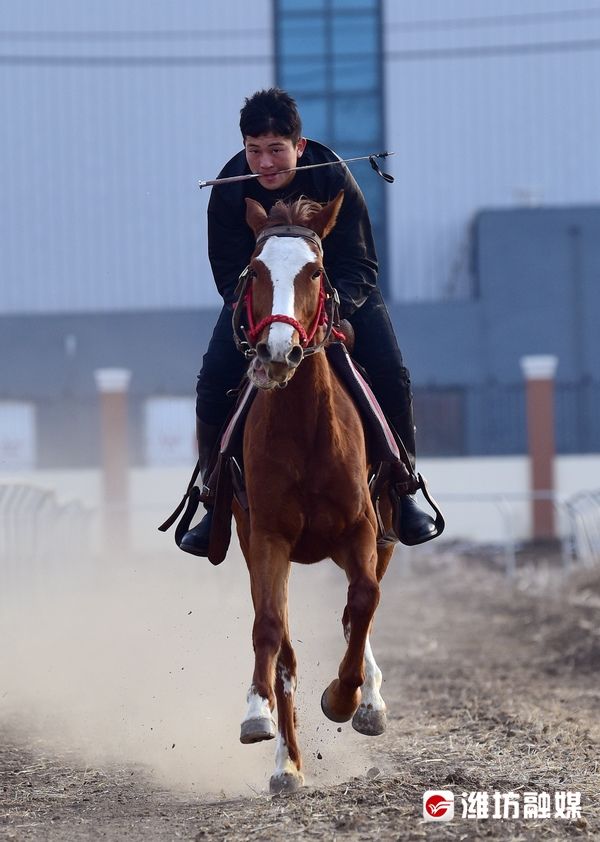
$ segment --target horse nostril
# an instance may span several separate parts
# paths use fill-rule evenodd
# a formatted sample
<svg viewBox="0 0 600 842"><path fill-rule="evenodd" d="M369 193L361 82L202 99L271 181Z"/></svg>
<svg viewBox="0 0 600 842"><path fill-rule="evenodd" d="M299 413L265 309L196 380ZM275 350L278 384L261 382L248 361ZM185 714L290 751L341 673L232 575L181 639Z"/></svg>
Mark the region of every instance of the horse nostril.
<svg viewBox="0 0 600 842"><path fill-rule="evenodd" d="M266 363L271 360L271 354L267 342L259 342L256 347L257 356L261 362Z"/></svg>
<svg viewBox="0 0 600 842"><path fill-rule="evenodd" d="M286 358L289 364L296 366L300 363L303 358L304 353L302 347L299 345L295 345L288 353Z"/></svg>

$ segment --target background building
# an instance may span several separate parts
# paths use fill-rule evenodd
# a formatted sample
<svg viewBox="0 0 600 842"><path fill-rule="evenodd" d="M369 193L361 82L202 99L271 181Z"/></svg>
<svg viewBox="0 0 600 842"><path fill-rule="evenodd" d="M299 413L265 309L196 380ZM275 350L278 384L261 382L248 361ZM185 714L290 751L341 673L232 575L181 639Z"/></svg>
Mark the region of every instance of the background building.
<svg viewBox="0 0 600 842"><path fill-rule="evenodd" d="M387 186L364 162L352 166L371 208L381 263L381 279L417 393L420 451L438 457L524 454L524 398L518 359L524 353L558 354L558 449L563 453L599 452L598 296L600 163L600 4L589 1L576 7L567 0L497 0L483 5L475 0L256 0L251 7L241 0L178 0L176 6L152 0L54 1L22 0L4 6L0 35L2 131L0 135L0 176L4 194L0 238L0 470L98 465L97 396L92 372L102 366L131 368L132 461L137 465L189 464L193 457L193 385L219 304L206 256L205 214L209 193L197 190L197 180L212 177L241 146L236 117L246 94L279 83L299 99L307 132L349 156L389 149L396 184Z"/></svg>

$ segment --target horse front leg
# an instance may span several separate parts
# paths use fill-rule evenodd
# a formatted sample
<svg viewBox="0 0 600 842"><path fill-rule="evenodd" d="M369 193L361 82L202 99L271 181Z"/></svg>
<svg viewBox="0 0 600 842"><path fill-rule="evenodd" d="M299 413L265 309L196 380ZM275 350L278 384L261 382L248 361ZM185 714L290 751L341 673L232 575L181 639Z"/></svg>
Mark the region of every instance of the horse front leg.
<svg viewBox="0 0 600 842"><path fill-rule="evenodd" d="M270 792L295 792L305 782L301 770L301 757L296 738L296 715L294 703L294 696L297 682L296 659L291 643L286 614L284 637L277 661L276 667L275 692L277 701L278 727L276 758L276 769L270 780Z"/></svg>
<svg viewBox="0 0 600 842"><path fill-rule="evenodd" d="M255 658L255 664L252 682L247 695L247 712L241 724L240 741L246 744L272 739L276 736L276 726L273 714L276 702L274 689L275 679L275 666L283 642L287 609L287 583L290 571L289 550L274 537L253 532L250 536L246 557L250 577L255 616L252 635Z"/></svg>
<svg viewBox="0 0 600 842"><path fill-rule="evenodd" d="M361 702L352 719L352 725L355 730L365 735L372 736L378 736L385 732L387 725L387 708L380 691L382 682L382 674L376 662L373 654L370 639L372 626L365 644L365 678L361 688ZM381 582L393 553L393 548L387 547L378 547L377 579ZM350 628L350 620L346 608L342 620L345 638L349 640Z"/></svg>
<svg viewBox="0 0 600 842"><path fill-rule="evenodd" d="M340 665L337 678L326 688L321 701L322 710L329 719L336 722L345 722L352 718L361 700L360 688L365 679L365 649L369 630L379 599L379 585L377 577L377 560L375 530L373 524L365 518L347 542L348 549L337 553L334 559L338 565L345 569L349 581L347 606L344 613L348 621L347 651Z"/></svg>

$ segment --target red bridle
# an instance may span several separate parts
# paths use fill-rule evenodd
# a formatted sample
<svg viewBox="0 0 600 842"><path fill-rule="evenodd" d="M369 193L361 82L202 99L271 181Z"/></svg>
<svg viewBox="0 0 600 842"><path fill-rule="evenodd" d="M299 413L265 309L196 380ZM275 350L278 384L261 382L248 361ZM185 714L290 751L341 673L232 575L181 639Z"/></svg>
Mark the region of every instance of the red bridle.
<svg viewBox="0 0 600 842"><path fill-rule="evenodd" d="M252 280L249 265L240 276L238 287L239 300L235 303L232 324L236 347L249 359L256 355L256 342L264 329L275 322L284 323L293 327L297 332L306 356L322 349L332 334L339 340L344 340L346 336L334 327L338 322L339 295L332 286L324 270L321 270L319 297L317 308L308 331L293 317L282 314L273 314L255 323L253 312ZM316 245L321 255L323 250L320 237L309 228L293 225L269 226L260 232L257 238L257 245L272 236L301 237ZM325 337L319 344L309 346L321 325L326 327ZM246 315L247 329L242 326L241 314L244 310ZM242 339L240 332L244 333L246 340Z"/></svg>
<svg viewBox="0 0 600 842"><path fill-rule="evenodd" d="M251 344L255 345L258 338L266 327L274 323L282 323L290 325L298 332L301 346L305 348L314 337L319 327L327 324L327 316L325 308L325 304L327 297L324 284L323 273L321 273L319 297L316 314L308 331L293 317L282 314L273 314L262 319L257 325L254 321L253 310L252 283L249 285L244 298L248 323L247 335Z"/></svg>

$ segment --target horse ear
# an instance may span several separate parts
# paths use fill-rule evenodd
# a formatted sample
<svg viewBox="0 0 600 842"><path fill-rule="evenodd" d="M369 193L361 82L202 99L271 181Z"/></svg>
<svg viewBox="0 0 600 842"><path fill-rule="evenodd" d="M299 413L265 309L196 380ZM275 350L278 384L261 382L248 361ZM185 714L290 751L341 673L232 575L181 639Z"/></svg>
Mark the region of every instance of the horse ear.
<svg viewBox="0 0 600 842"><path fill-rule="evenodd" d="M335 225L344 197L344 190L341 190L333 200L326 205L310 219L310 227L323 239L328 235Z"/></svg>
<svg viewBox="0 0 600 842"><path fill-rule="evenodd" d="M246 198L246 222L253 231L256 237L265 226L268 216L266 211L260 203L250 198Z"/></svg>

